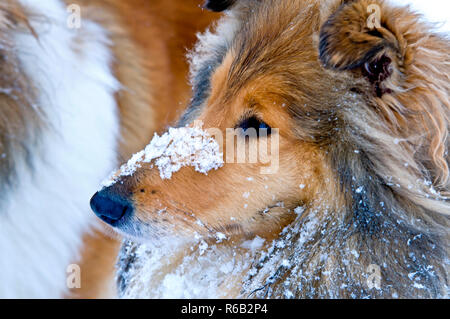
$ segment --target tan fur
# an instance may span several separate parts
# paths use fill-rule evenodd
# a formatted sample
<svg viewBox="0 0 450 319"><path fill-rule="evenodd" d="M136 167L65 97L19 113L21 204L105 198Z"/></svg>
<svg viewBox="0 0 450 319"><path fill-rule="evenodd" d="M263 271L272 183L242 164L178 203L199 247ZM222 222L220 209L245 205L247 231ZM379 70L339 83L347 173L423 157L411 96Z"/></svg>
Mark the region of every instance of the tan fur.
<svg viewBox="0 0 450 319"><path fill-rule="evenodd" d="M163 235L157 230L172 227L176 234L190 236L195 232L211 238L215 232L223 232L231 239L218 250L236 249L241 241L257 235L269 239L285 239L281 229L290 224L290 245L274 248L252 260L256 272L227 280L224 286L234 287L226 296L285 297L286 288L296 297L381 297L441 297L447 295L448 275L448 249L449 179L448 156L450 47L447 39L437 36L413 14L404 8L392 8L380 1L263 0L258 2L241 0L232 9L242 23L223 60L212 75L208 95L195 112L208 128L234 128L245 114L255 114L273 128L280 128L280 169L276 175L259 175L260 164L228 164L206 176L195 172L192 168L183 168L169 180L161 180L155 167L144 166L112 187L114 192L127 195L135 204L135 216L127 229L140 229L139 233L129 234L147 239ZM389 60L389 77L372 80L365 70L366 64L381 59ZM376 2L382 10L381 28L374 31L367 28L367 6ZM383 290L368 289L366 268L372 264L380 265ZM318 223L309 240L303 243L302 236L312 216ZM301 218L296 218L293 209L302 205L305 210ZM252 193L247 201L241 195L250 189ZM289 267L281 265L281 260L293 261ZM198 218L205 226L195 223ZM166 214L157 214L162 208ZM145 223L155 227L144 228Z"/></svg>

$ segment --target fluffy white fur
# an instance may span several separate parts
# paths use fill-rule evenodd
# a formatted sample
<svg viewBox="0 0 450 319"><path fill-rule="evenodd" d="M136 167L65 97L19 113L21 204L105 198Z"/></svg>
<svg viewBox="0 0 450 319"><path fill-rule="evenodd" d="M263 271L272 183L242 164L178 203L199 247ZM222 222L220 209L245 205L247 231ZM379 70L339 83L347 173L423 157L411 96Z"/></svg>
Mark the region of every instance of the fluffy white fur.
<svg viewBox="0 0 450 319"><path fill-rule="evenodd" d="M190 79L191 85L195 85L195 76L199 71L203 65L214 59L217 49L223 47L229 48L240 25L239 14L239 10L235 10L231 11L227 11L225 15L216 23L216 30L207 29L204 33L198 33L197 36L198 40L196 46L187 56L190 63Z"/></svg>
<svg viewBox="0 0 450 319"><path fill-rule="evenodd" d="M66 22L68 15L65 5L59 0L20 0L27 10L40 16L31 22L39 36L39 42L30 34L17 33L15 41L22 66L39 91L38 107L43 111L46 127L42 137L42 144L36 147L33 159L34 169L30 170L24 163L19 163L18 187L6 195L0 215L0 297L53 298L61 297L66 291L66 268L77 259L83 233L89 230L96 220L89 207L89 198L96 190L102 179L116 164L116 143L119 132L119 125L114 94L120 86L110 70L111 57L106 31L96 24L82 19L82 29L68 29ZM82 52L74 50L75 38L83 36Z"/></svg>

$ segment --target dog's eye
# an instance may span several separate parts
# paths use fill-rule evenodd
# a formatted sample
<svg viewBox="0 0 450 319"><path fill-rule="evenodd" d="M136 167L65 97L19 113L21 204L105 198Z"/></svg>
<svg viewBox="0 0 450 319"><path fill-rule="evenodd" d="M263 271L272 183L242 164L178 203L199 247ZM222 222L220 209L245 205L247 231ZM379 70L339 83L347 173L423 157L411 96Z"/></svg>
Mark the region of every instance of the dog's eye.
<svg viewBox="0 0 450 319"><path fill-rule="evenodd" d="M250 129L252 128L256 130L256 133L258 137L259 137L261 130L266 130L267 134L267 136L271 134L271 127L263 121L254 116L245 119L241 121L237 127L243 129L244 133L245 133Z"/></svg>
<svg viewBox="0 0 450 319"><path fill-rule="evenodd" d="M373 82L378 81L382 81L384 80L391 75L391 71L390 71L389 67L392 61L391 60L388 56L384 55L380 58L372 61L367 62L364 64L363 73Z"/></svg>

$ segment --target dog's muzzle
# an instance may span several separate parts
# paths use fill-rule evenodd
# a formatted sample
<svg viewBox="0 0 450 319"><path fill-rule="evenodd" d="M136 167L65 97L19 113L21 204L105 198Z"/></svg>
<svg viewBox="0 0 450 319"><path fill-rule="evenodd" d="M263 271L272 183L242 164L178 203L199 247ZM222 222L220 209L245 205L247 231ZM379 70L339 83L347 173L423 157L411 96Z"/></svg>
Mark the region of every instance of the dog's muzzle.
<svg viewBox="0 0 450 319"><path fill-rule="evenodd" d="M92 209L99 218L112 226L116 226L122 221L132 216L133 214L134 208L131 202L125 198L112 192L110 188L106 188L96 193L91 199L90 204Z"/></svg>

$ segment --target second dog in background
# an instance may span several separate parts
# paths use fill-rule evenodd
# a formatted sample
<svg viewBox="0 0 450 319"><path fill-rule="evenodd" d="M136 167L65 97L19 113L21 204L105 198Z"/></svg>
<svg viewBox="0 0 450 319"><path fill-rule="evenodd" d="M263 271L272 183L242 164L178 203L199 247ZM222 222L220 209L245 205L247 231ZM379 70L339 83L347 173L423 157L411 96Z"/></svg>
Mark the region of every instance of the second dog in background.
<svg viewBox="0 0 450 319"><path fill-rule="evenodd" d="M0 220L0 247L5 257L0 259L0 298L115 297L116 293L114 273L119 243L103 234L102 226L89 210L89 199L103 178L112 168L148 143L154 132L163 128L176 117L181 105L185 105L189 95L189 88L186 80L188 67L183 58L186 50L192 47L196 32L203 30L213 19L213 15L205 15L199 7L200 1L118 0L2 0L0 4L0 170L1 177ZM73 285L79 288L69 290L67 269L80 269L80 282ZM80 13L79 23L71 25L69 5Z"/></svg>

